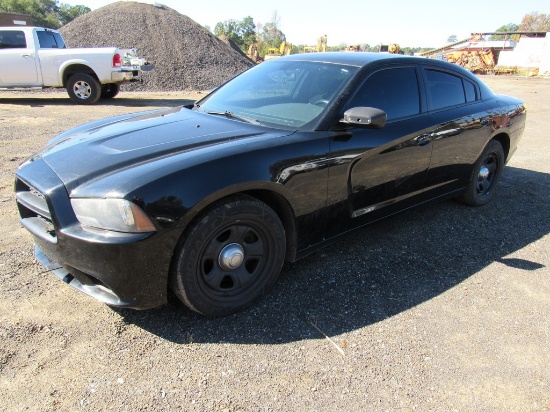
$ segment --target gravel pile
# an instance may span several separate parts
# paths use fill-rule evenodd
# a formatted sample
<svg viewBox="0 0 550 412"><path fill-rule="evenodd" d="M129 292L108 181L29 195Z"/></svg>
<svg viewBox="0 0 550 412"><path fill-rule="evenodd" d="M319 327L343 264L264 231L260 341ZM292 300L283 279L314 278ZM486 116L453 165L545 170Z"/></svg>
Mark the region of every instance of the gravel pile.
<svg viewBox="0 0 550 412"><path fill-rule="evenodd" d="M135 83L123 86L123 90L147 91L206 90L217 86L254 65L251 61L188 17L166 6L158 7L148 4L124 1L113 3L79 17L59 29L69 47L93 47L114 46L122 48L137 48L139 54L155 64L155 70L143 74L143 83Z"/></svg>
<svg viewBox="0 0 550 412"><path fill-rule="evenodd" d="M246 55L239 47L235 42L225 35L219 35L218 38L234 50L236 51L243 56L247 56Z"/></svg>

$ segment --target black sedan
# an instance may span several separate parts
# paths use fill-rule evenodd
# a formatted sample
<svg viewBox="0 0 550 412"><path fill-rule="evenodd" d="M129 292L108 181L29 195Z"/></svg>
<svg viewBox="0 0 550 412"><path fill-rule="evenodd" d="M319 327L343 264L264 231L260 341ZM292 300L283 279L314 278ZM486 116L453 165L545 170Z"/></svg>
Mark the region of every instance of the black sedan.
<svg viewBox="0 0 550 412"><path fill-rule="evenodd" d="M455 65L428 59L369 53L319 53L289 56L262 63L225 84L192 106L144 112L101 120L64 132L18 168L15 186L21 222L34 236L36 258L49 270L74 287L110 305L144 309L166 304L169 287L190 309L206 315L227 315L247 307L273 286L284 262L297 260L344 233L428 201L454 197L471 206L482 206L492 199L504 166L513 154L525 127L526 110L522 100L493 94L478 78Z"/></svg>

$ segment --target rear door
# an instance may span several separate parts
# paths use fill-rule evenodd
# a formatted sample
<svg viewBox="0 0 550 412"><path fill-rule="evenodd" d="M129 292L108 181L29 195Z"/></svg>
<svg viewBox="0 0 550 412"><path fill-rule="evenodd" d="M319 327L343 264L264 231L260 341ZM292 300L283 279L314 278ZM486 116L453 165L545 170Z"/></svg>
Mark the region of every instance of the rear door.
<svg viewBox="0 0 550 412"><path fill-rule="evenodd" d="M427 179L428 186L437 187L443 192L449 193L464 187L469 179L473 164L481 153L491 136L491 115L487 109L487 105L481 101L479 88L476 83L456 72L426 65L422 68L425 81L428 107L432 121L436 126L432 136L433 154Z"/></svg>

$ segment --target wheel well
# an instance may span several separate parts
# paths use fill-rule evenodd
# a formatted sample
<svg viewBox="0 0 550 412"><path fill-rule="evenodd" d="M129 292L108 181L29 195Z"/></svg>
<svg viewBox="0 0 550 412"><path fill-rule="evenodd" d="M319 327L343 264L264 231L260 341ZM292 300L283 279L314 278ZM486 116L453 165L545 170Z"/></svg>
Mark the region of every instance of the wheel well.
<svg viewBox="0 0 550 412"><path fill-rule="evenodd" d="M504 133L502 133L497 135L492 139L497 141L502 145L504 152L506 161L508 157L510 149L510 139L508 135Z"/></svg>
<svg viewBox="0 0 550 412"><path fill-rule="evenodd" d="M193 225L195 221L202 218L203 213L213 204L235 196L244 195L254 198L268 205L279 217L285 229L286 245L286 260L291 261L295 261L296 257L296 230L293 210L284 197L272 191L258 189L260 190L250 190L241 192L233 193L227 196L213 200L207 204L201 206L201 207L186 224L183 234L179 242L183 241L187 232Z"/></svg>
<svg viewBox="0 0 550 412"><path fill-rule="evenodd" d="M96 80L100 81L99 80L95 72L89 67L85 65L77 64L70 66L66 68L63 74L63 85L66 86L69 79L72 75L79 73L84 73L93 76Z"/></svg>
<svg viewBox="0 0 550 412"><path fill-rule="evenodd" d="M253 190L244 192L244 193L261 201L266 204L275 211L275 212L279 217L285 229L286 241L287 244L286 259L294 262L296 253L296 231L294 215L292 208L285 198L274 192L267 190Z"/></svg>

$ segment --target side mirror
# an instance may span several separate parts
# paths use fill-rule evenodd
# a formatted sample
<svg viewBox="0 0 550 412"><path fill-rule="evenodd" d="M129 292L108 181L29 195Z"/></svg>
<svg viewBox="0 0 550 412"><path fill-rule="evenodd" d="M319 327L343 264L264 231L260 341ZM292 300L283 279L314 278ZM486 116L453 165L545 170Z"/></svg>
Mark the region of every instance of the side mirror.
<svg viewBox="0 0 550 412"><path fill-rule="evenodd" d="M352 125L356 127L373 128L383 128L387 119L387 114L383 111L379 109L370 107L355 107L348 110L344 114L344 118L339 122L342 123Z"/></svg>

